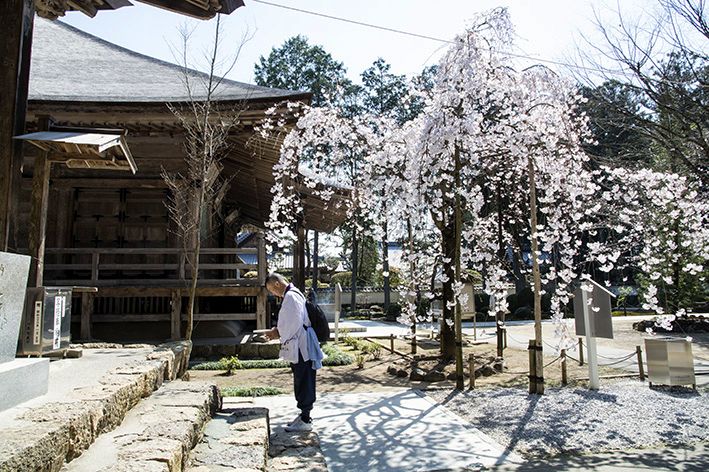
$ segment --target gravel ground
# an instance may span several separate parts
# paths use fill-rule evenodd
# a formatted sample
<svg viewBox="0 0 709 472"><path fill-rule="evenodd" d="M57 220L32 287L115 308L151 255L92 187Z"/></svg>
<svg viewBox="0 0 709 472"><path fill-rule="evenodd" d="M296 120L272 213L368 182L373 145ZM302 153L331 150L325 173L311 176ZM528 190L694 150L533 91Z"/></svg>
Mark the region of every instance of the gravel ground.
<svg viewBox="0 0 709 472"><path fill-rule="evenodd" d="M709 440L709 393L705 391L696 392L682 388L665 388L649 389L646 383L626 380L603 385L599 391L592 391L581 388L548 388L544 396L530 395L524 390L508 388L479 389L473 392L430 391L425 394L461 416L511 450L526 457L554 455L564 453L594 452L665 445L689 444Z"/></svg>

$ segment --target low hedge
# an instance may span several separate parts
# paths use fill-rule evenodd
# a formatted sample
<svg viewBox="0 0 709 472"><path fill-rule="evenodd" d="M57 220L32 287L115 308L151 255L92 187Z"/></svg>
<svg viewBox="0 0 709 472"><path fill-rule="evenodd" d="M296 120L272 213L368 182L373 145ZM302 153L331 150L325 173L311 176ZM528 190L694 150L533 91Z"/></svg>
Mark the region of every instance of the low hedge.
<svg viewBox="0 0 709 472"><path fill-rule="evenodd" d="M322 345L322 350L328 356L323 362L323 366L339 366L352 364L354 360L352 356L342 351L333 344L328 344ZM237 369L256 369L285 368L290 367L289 361L265 359L265 360L258 359L256 360L240 360ZM201 362L191 366L191 370L227 370L227 359L222 359L218 361L211 361Z"/></svg>
<svg viewBox="0 0 709 472"><path fill-rule="evenodd" d="M286 393L281 389L276 387L264 386L255 386L251 387L224 387L220 389L223 397L243 397L266 396L280 395Z"/></svg>

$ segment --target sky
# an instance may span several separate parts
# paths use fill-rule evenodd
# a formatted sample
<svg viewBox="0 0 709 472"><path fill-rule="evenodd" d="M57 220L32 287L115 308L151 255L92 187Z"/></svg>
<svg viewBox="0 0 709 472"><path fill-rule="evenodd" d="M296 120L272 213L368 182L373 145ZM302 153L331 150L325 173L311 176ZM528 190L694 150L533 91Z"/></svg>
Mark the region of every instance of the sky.
<svg viewBox="0 0 709 472"><path fill-rule="evenodd" d="M274 3L447 40L460 33L477 13L499 6L508 7L516 30L519 53L556 61L572 62L577 44L584 44L582 36L595 40L594 11L611 19L620 2L601 0L430 0L267 0ZM445 50L446 43L355 25L284 9L250 0L245 0L246 6L222 18L225 36L222 44L225 57L234 51L245 35L250 38L243 47L237 65L227 77L235 80L252 83L255 62L289 38L298 34L305 35L311 43L321 45L336 59L344 63L351 79L358 82L360 73L381 56L392 65L392 72L412 76L418 73L426 66L435 64ZM211 45L214 22L195 20L170 12L135 2L135 6L112 11L101 11L94 19L77 12L69 12L61 20L89 33L129 49L164 60L175 62L172 45L179 43L178 28L184 24L194 29L190 49L196 59ZM656 3L652 0L623 0L622 8L633 15ZM551 66L564 74L563 67ZM194 65L203 69L197 60Z"/></svg>

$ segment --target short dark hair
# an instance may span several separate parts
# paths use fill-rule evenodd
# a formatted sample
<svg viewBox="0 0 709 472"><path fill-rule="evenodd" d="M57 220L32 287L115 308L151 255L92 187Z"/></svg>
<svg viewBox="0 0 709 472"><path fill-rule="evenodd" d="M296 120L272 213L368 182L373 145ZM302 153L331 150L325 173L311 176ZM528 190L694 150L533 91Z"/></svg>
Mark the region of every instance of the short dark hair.
<svg viewBox="0 0 709 472"><path fill-rule="evenodd" d="M265 281L265 285L271 284L277 282L279 282L285 285L289 284L288 283L288 280L282 275L276 272L272 272L266 277Z"/></svg>

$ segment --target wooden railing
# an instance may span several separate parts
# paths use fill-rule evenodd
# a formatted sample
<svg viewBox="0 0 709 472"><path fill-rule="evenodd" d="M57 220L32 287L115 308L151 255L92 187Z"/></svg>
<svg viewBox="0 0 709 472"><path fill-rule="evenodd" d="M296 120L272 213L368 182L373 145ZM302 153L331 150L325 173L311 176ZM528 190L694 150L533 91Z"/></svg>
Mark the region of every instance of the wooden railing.
<svg viewBox="0 0 709 472"><path fill-rule="evenodd" d="M45 250L45 285L90 285L99 287L104 286L138 285L153 286L184 286L187 281L191 279L192 271L186 252L178 248L50 248ZM264 243L260 240L258 248L203 248L200 252L199 275L198 280L199 286L222 285L253 286L263 286L266 275L266 256ZM247 264L237 260L238 255L257 255L257 264ZM243 275L250 271L257 271L257 277L247 278Z"/></svg>

